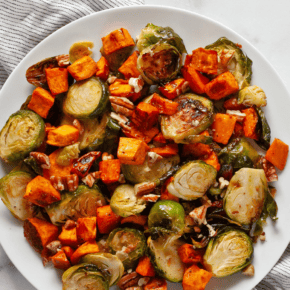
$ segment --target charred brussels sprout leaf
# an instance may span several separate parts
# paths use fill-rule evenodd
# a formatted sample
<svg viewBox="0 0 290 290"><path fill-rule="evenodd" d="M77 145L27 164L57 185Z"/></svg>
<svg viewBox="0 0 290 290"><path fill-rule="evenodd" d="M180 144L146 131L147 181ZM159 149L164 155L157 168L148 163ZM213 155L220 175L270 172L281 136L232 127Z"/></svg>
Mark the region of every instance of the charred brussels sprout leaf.
<svg viewBox="0 0 290 290"><path fill-rule="evenodd" d="M238 104L242 104L246 106L250 106L263 107L267 105L267 103L266 96L264 92L260 87L256 86L248 86L239 91L238 98Z"/></svg>
<svg viewBox="0 0 290 290"><path fill-rule="evenodd" d="M63 103L63 109L64 113L70 116L78 119L82 119L93 118L103 113L107 105L108 101L108 92L107 85L99 79L93 76L92 78L74 83L69 89L66 97Z"/></svg>
<svg viewBox="0 0 290 290"><path fill-rule="evenodd" d="M209 100L203 97L194 94L188 93L189 94L182 95L175 99L174 101L178 103L177 112L171 116L167 116L163 115L161 118L161 129L163 134L166 139L171 139L175 141L175 143L181 143L185 144L194 143L208 143L212 138L205 136L199 136L198 134L202 132L206 129L212 124L213 120L213 103Z"/></svg>
<svg viewBox="0 0 290 290"><path fill-rule="evenodd" d="M70 165L72 160L74 159L78 159L80 151L79 148L79 142L76 143L71 145L69 145L61 149L58 154L56 159L56 163L61 166L66 166Z"/></svg>
<svg viewBox="0 0 290 290"><path fill-rule="evenodd" d="M169 27L165 27L157 26L151 23L150 23L146 25L146 27L142 29L140 34L137 38L137 47L139 51L140 52L141 52L146 48L151 45L155 44L160 41L163 42L167 43L177 48L180 53L186 53L186 49L184 45L183 41L180 36L176 33L175 33L173 29Z"/></svg>
<svg viewBox="0 0 290 290"><path fill-rule="evenodd" d="M257 141L255 140L256 142L262 149L267 150L268 150L270 146L271 134L271 130L264 113L262 109L260 108L256 108L259 118L258 128L259 140Z"/></svg>
<svg viewBox="0 0 290 290"><path fill-rule="evenodd" d="M98 267L92 264L88 263L81 263L83 264L76 265L71 267L64 272L62 276L63 290L83 290L92 289L105 290L109 290L109 284L107 280L98 268Z"/></svg>
<svg viewBox="0 0 290 290"><path fill-rule="evenodd" d="M217 174L216 169L212 166L202 161L190 161L181 167L174 175L174 179L168 184L167 189L173 195L186 200L193 200L202 197L210 187L215 181Z"/></svg>
<svg viewBox="0 0 290 290"><path fill-rule="evenodd" d="M174 237L169 238L165 237L161 237L154 241L150 236L147 241L148 250L151 257L151 261L154 266L156 273L160 276L172 282L181 282L183 278L185 267L178 254L178 248L185 243Z"/></svg>
<svg viewBox="0 0 290 290"><path fill-rule="evenodd" d="M122 171L125 177L125 179L135 184L144 182L148 181L149 182L154 182L158 184L160 179L163 175L169 171L176 165L180 162L180 158L178 154L172 157L167 158L163 158L154 162L151 162L148 153L145 160L142 165L128 165L122 164Z"/></svg>
<svg viewBox="0 0 290 290"><path fill-rule="evenodd" d="M78 218L90 216L96 216L96 210L97 208L106 204L106 201L99 188L95 184L91 189L87 186L83 185L79 185L75 192L63 192L61 196L61 201L52 204L45 208L53 224L58 225L65 223L67 219L77 220Z"/></svg>
<svg viewBox="0 0 290 290"><path fill-rule="evenodd" d="M240 230L235 229L231 227L225 227L224 229L218 232L217 236L211 239L207 247L204 257L204 265L207 270L213 273L213 276L218 277L223 277L228 276L237 272L249 265L252 259L253 251L253 247L252 242L249 236L244 232Z"/></svg>
<svg viewBox="0 0 290 290"><path fill-rule="evenodd" d="M36 206L31 203L23 198L26 191L26 187L29 182L34 178L30 173L23 171L13 171L1 179L0 180L0 196L3 202L13 215L15 217L20 220L24 220L30 218L34 216L36 212Z"/></svg>
<svg viewBox="0 0 290 290"><path fill-rule="evenodd" d="M43 175L43 170L40 165L41 164L37 163L36 159L32 157L28 157L23 160L23 161L25 165L35 173L38 175Z"/></svg>
<svg viewBox="0 0 290 290"><path fill-rule="evenodd" d="M252 63L251 59L246 56L238 45L229 40L225 37L222 37L212 44L205 47L207 49L216 50L218 54L218 58L220 59L218 68L220 74L226 71L230 71L235 77L239 85L240 90L241 89L250 85L252 73Z"/></svg>
<svg viewBox="0 0 290 290"><path fill-rule="evenodd" d="M229 217L233 220L245 225L249 225L259 219L263 209L268 190L267 180L264 171L261 169L243 168L238 171L235 174L231 179L224 198L224 202L223 206L225 211Z"/></svg>
<svg viewBox="0 0 290 290"><path fill-rule="evenodd" d="M181 55L175 47L165 43L159 42L146 48L141 52L137 60L137 67L146 83L151 84L155 84L168 81L176 77L176 76L180 70L182 60Z"/></svg>
<svg viewBox="0 0 290 290"><path fill-rule="evenodd" d="M37 114L32 111L24 110L20 110L10 116L8 120L2 129L0 133L0 156L4 161L9 162L19 161L24 159L28 154L36 149L41 145L44 140L45 136L45 125L43 119Z"/></svg>
<svg viewBox="0 0 290 290"><path fill-rule="evenodd" d="M146 206L146 202L142 200L137 198L134 191L134 187L132 185L124 184L119 186L115 189L115 190L111 198L110 205L112 210L118 215L123 217L127 217L131 215L135 215L140 213L144 210Z"/></svg>
<svg viewBox="0 0 290 290"><path fill-rule="evenodd" d="M95 265L102 273L105 278L109 281L109 285L110 287L118 283L119 279L120 280L124 273L124 268L123 264L119 258L115 255L113 255L109 253L92 253L94 254L89 254L83 257L81 261L84 263L91 264Z"/></svg>
<svg viewBox="0 0 290 290"><path fill-rule="evenodd" d="M183 207L178 203L174 201L168 200L158 201L158 202L154 204L150 211L148 218L148 224L150 232L151 231L157 228L157 232L161 232L158 234L162 235L164 229L166 234L168 232L179 235L182 235L185 225L185 213Z"/></svg>
<svg viewBox="0 0 290 290"><path fill-rule="evenodd" d="M137 263L139 258L143 256L146 248L146 241L144 236L142 232L138 230L129 228L117 228L111 232L108 238L108 243L111 253L116 255L123 263L125 269L132 269Z"/></svg>

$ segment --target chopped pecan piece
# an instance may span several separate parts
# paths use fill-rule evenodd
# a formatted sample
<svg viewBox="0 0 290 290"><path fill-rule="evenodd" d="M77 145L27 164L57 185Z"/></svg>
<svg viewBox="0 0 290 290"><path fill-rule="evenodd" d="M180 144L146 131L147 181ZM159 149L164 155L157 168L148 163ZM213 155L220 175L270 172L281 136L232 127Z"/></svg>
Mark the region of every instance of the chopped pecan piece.
<svg viewBox="0 0 290 290"><path fill-rule="evenodd" d="M117 114L113 112L111 112L110 117L117 121L118 121L118 122L121 127L121 124L125 124L129 122L129 119L125 116L121 114Z"/></svg>
<svg viewBox="0 0 290 290"><path fill-rule="evenodd" d="M60 241L58 240L54 240L56 241L53 241L46 245L46 248L50 251L51 255L52 255L56 254L59 249L61 249L62 245Z"/></svg>
<svg viewBox="0 0 290 290"><path fill-rule="evenodd" d="M76 222L72 220L67 220L64 225L63 227L67 230L69 230L75 227L76 227Z"/></svg>
<svg viewBox="0 0 290 290"><path fill-rule="evenodd" d="M69 59L69 55L67 54L62 54L64 55L59 55L55 57L57 61L59 67L67 67L70 63Z"/></svg>
<svg viewBox="0 0 290 290"><path fill-rule="evenodd" d="M249 265L245 268L242 270L242 274L246 275L247 276L254 276L255 272L254 266L251 264Z"/></svg>
<svg viewBox="0 0 290 290"><path fill-rule="evenodd" d="M83 125L79 120L75 119L74 118L73 125L74 127L78 129L80 134L83 134L84 130L84 126Z"/></svg>
<svg viewBox="0 0 290 290"><path fill-rule="evenodd" d="M39 164L41 168L46 169L50 169L51 163L50 165L50 160L48 156L46 154L38 152L30 152L30 156L34 158L36 160L37 164Z"/></svg>
<svg viewBox="0 0 290 290"><path fill-rule="evenodd" d="M70 174L72 175L60 176L52 176L51 175L50 180L52 184L55 189L60 191L67 190L71 192L76 190L78 186L79 182L79 178L77 174Z"/></svg>
<svg viewBox="0 0 290 290"><path fill-rule="evenodd" d="M142 196L151 192L155 189L156 185L154 182L141 182L143 183L139 183L134 186L135 195L138 196Z"/></svg>
<svg viewBox="0 0 290 290"><path fill-rule="evenodd" d="M227 110L226 113L235 117L236 117L238 123L239 122L243 122L243 121L246 116L246 114L241 112L242 111L236 110Z"/></svg>
<svg viewBox="0 0 290 290"><path fill-rule="evenodd" d="M101 173L101 171L98 171L90 173L89 174L85 176L82 180L87 186L92 187L96 180L99 179L100 179Z"/></svg>
<svg viewBox="0 0 290 290"><path fill-rule="evenodd" d="M263 169L265 173L267 181L269 182L278 181L278 176L276 172L275 166L264 157L262 159L262 163Z"/></svg>
<svg viewBox="0 0 290 290"><path fill-rule="evenodd" d="M122 97L110 96L109 99L111 103L111 105L115 111L115 112L123 115L128 117L132 116L135 105L128 99L124 97Z"/></svg>
<svg viewBox="0 0 290 290"><path fill-rule="evenodd" d="M71 173L76 174L81 178L84 178L88 173L95 160L99 157L100 157L101 153L100 151L93 151L91 152L90 152L77 159L77 160L73 165L73 169L72 167Z"/></svg>
<svg viewBox="0 0 290 290"><path fill-rule="evenodd" d="M155 202L161 197L158 195L153 194L147 194L149 195L144 195L141 197L141 201L142 200L150 202Z"/></svg>
<svg viewBox="0 0 290 290"><path fill-rule="evenodd" d="M125 275L121 278L117 285L119 286L121 290L124 290L130 287L138 286L138 282L141 277L137 272L132 272L132 273Z"/></svg>

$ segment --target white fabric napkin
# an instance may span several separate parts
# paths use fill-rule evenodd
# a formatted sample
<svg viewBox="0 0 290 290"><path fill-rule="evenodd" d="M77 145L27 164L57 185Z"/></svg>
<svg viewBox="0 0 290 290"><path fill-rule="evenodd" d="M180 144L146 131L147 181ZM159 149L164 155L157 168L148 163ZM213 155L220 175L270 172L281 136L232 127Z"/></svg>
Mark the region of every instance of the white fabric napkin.
<svg viewBox="0 0 290 290"><path fill-rule="evenodd" d="M72 21L94 12L116 7L144 4L144 0L40 0L0 0L0 89L9 75L16 66L31 49L47 36L68 23ZM277 264L259 285L254 288L257 290L283 290L290 289L290 246L289 246ZM25 280L12 263L7 256L0 244L0 290L31 290L35 289L30 283Z"/></svg>

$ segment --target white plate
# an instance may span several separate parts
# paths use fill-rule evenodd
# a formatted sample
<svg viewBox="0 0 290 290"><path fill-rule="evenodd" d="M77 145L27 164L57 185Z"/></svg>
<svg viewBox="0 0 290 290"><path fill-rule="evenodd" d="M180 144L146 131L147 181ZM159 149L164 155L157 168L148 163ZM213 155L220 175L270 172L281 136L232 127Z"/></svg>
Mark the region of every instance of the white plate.
<svg viewBox="0 0 290 290"><path fill-rule="evenodd" d="M71 45L75 42L84 40L93 41L95 45L94 57L97 61L100 56L99 49L101 45L101 37L113 30L122 27L128 29L132 36L136 37L144 26L150 22L163 26L170 26L184 39L186 47L189 52L198 47L207 45L224 36L243 45L243 50L253 61L253 75L252 84L261 86L266 93L268 100L268 105L265 110L267 118L272 130L272 141L275 136L290 145L290 130L284 126L290 123L290 98L282 82L272 67L255 48L240 36L228 28L205 17L186 11L168 7L146 6L113 9L99 12L78 20L60 29L48 37L33 49L21 62L9 78L3 87L0 94L0 129L11 114L18 110L20 106L32 92L34 87L27 82L25 76L26 69L35 63L47 57L67 53ZM290 215L288 207L290 203L288 174L289 177L289 164L279 176L279 180L276 186L277 190L277 201L279 208L279 219L275 224L269 221L265 229L266 235L266 242L255 245L254 267L256 272L254 277L246 278L238 274L222 279L212 279L205 289L229 289L234 290L238 289L249 290L259 283L276 263L290 241L289 221ZM4 249L14 264L25 277L39 290L61 290L61 273L52 268L44 268L40 257L28 244L23 235L22 223L16 220L1 202L0 207L0 240ZM0 177L8 173L8 166L0 162ZM169 289L183 289L179 284L171 284Z"/></svg>

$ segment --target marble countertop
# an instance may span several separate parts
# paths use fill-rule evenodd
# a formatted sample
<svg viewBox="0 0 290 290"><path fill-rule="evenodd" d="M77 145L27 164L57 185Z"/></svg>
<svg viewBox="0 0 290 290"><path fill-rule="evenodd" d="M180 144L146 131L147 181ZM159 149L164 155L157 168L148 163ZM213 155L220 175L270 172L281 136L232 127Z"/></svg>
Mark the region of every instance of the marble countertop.
<svg viewBox="0 0 290 290"><path fill-rule="evenodd" d="M145 0L145 4L150 5L160 5L171 6L188 10L204 15L229 27L246 39L256 47L272 65L283 81L289 92L290 90L290 58L288 51L290 44L290 4L289 0L281 0L277 1L271 0L244 0L242 1L218 0ZM35 288L22 276L11 262L0 245L0 269L1 273L0 290L35 290Z"/></svg>

